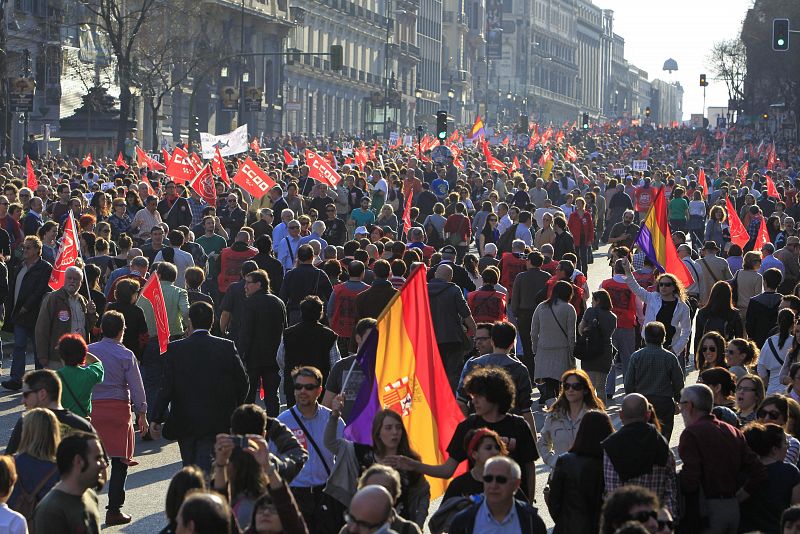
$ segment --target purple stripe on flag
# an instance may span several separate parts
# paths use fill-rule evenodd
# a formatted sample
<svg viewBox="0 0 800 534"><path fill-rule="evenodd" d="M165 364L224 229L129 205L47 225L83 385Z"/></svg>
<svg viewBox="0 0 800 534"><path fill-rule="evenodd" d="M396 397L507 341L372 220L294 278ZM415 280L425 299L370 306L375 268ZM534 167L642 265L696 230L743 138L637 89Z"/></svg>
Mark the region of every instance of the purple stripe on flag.
<svg viewBox="0 0 800 534"><path fill-rule="evenodd" d="M349 422L344 431L344 437L356 443L372 445L371 433L374 416L381 408L375 370L379 334L377 329L373 328L356 355L356 365L360 367L364 374L364 380L355 400L353 407L349 416Z"/></svg>
<svg viewBox="0 0 800 534"><path fill-rule="evenodd" d="M655 248L653 244L653 237L649 228L643 224L640 229L638 236L637 235L636 243L645 254L660 271L666 271L657 257Z"/></svg>

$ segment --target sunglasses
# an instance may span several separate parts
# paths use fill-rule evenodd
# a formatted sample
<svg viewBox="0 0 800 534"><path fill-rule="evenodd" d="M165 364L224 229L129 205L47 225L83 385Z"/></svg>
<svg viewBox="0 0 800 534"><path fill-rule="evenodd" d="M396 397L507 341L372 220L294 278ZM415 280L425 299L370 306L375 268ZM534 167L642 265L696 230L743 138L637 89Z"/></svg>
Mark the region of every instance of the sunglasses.
<svg viewBox="0 0 800 534"><path fill-rule="evenodd" d="M659 282L658 286L661 287L673 287L674 285L673 283L669 282Z"/></svg>
<svg viewBox="0 0 800 534"><path fill-rule="evenodd" d="M565 382L564 384L563 382L563 388L565 391L569 390L580 391L584 390L584 385L581 383L569 383Z"/></svg>
<svg viewBox="0 0 800 534"><path fill-rule="evenodd" d="M736 389L737 392L755 392L756 390L757 389L753 387L737 386Z"/></svg>
<svg viewBox="0 0 800 534"><path fill-rule="evenodd" d="M648 511L644 510L646 511L641 511L634 514L629 515L628 519L641 523L645 523L652 519L657 520L658 516L657 512L653 510Z"/></svg>
<svg viewBox="0 0 800 534"><path fill-rule="evenodd" d="M291 226L287 228L290 230L299 230L300 228L300 226Z"/></svg>
<svg viewBox="0 0 800 534"><path fill-rule="evenodd" d="M357 527L372 531L383 525L387 521L383 521L379 523L372 524L362 520L353 517L349 512L344 512L344 518L345 522L350 525L354 525Z"/></svg>
<svg viewBox="0 0 800 534"><path fill-rule="evenodd" d="M776 411L768 410L759 410L757 413L757 418L762 419L779 420L782 416L780 412Z"/></svg>
<svg viewBox="0 0 800 534"><path fill-rule="evenodd" d="M299 391L304 389L307 391L312 391L320 387L319 385L311 384L297 384L297 383L293 386L295 391Z"/></svg>
<svg viewBox="0 0 800 534"><path fill-rule="evenodd" d="M666 528L671 531L673 530L674 526L674 521L670 520L664 520L658 519L660 520L657 520L659 531L663 530Z"/></svg>
<svg viewBox="0 0 800 534"><path fill-rule="evenodd" d="M716 352L717 350L715 346L705 346L701 348L702 352Z"/></svg>
<svg viewBox="0 0 800 534"><path fill-rule="evenodd" d="M483 483L491 483L496 482L501 485L508 483L509 477L502 475L483 475Z"/></svg>

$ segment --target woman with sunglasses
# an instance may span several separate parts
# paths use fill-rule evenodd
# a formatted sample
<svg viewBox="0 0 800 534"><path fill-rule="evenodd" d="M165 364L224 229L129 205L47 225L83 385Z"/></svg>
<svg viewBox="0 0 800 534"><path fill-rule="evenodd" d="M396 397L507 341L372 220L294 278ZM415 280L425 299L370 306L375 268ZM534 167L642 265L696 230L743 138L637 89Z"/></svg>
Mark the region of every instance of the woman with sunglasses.
<svg viewBox="0 0 800 534"><path fill-rule="evenodd" d="M775 424L750 423L743 431L747 444L758 456L760 461L766 468L767 478L760 490L749 496L740 506L740 532L762 532L768 534L778 534L781 514L789 506L800 503L800 470L795 466L784 461L788 445L785 433L781 427Z"/></svg>
<svg viewBox="0 0 800 534"><path fill-rule="evenodd" d="M596 532L600 519L604 491L603 454L601 442L613 433L614 429L609 416L603 411L591 410L586 412L573 444L568 452L558 457L549 482L549 490L546 494L546 504L556 524L552 534L583 533Z"/></svg>
<svg viewBox="0 0 800 534"><path fill-rule="evenodd" d="M547 414L537 442L538 448L544 461L551 469L555 467L556 461L560 455L568 451L572 446L578 432L584 416L588 410L605 410L604 404L595 393L595 389L585 371L577 369L565 371L561 378L561 388L558 398L547 410Z"/></svg>
<svg viewBox="0 0 800 534"><path fill-rule="evenodd" d="M471 467L469 471L455 478L450 482L442 500L444 502L453 497L466 497L482 494L484 490L483 483L483 471L486 460L499 455L507 456L509 453L506 445L498 433L487 428L479 428L468 432L465 437L465 448L468 458L468 462Z"/></svg>
<svg viewBox="0 0 800 534"><path fill-rule="evenodd" d="M768 395L761 403L756 413L757 418L757 422L764 424L771 423L779 425L785 431L788 441L788 448L785 454L785 461L794 465L796 465L800 456L800 441L796 438L787 432L789 416L789 405L786 397L779 394Z"/></svg>
<svg viewBox="0 0 800 534"><path fill-rule="evenodd" d="M759 352L757 346L752 341L742 338L736 338L728 341L725 353L725 361L729 370L736 376L737 380L746 375L754 373L758 358Z"/></svg>
<svg viewBox="0 0 800 534"><path fill-rule="evenodd" d="M699 339L708 332L718 332L725 340L743 336L744 330L743 323L739 311L735 306L732 299L732 292L730 284L724 281L717 281L712 288L706 305L698 310L695 323L695 339Z"/></svg>
<svg viewBox="0 0 800 534"><path fill-rule="evenodd" d="M484 257L484 248L487 243L496 243L499 238L498 223L498 217L496 213L489 213L481 230L478 236L478 248L480 257Z"/></svg>
<svg viewBox="0 0 800 534"><path fill-rule="evenodd" d="M645 315L642 323L643 327L653 321L661 322L667 328L663 347L680 357L687 345L691 334L691 318L685 290L681 282L673 275L669 273L661 274L657 279L657 291L649 292L638 284L632 273L630 262L626 259L623 264L627 284L641 302L646 305Z"/></svg>
<svg viewBox="0 0 800 534"><path fill-rule="evenodd" d="M757 373L764 380L767 387L767 394L782 393L786 389L781 380L781 371L786 362L790 357L790 351L794 349L794 354L797 354L796 347L800 346L798 342L800 331L795 324L795 313L789 308L778 311L778 333L768 338L760 350L759 361L757 365Z"/></svg>
<svg viewBox="0 0 800 534"><path fill-rule="evenodd" d="M114 199L112 206L112 212L108 219L108 223L111 225L111 236L114 241L118 240L121 235L128 232L132 221L130 216L126 208L126 203L121 199Z"/></svg>
<svg viewBox="0 0 800 534"><path fill-rule="evenodd" d="M740 426L743 426L756 420L756 416L757 408L764 399L765 395L764 383L758 375L748 374L740 378L737 382L735 400L735 406Z"/></svg>
<svg viewBox="0 0 800 534"><path fill-rule="evenodd" d="M726 344L725 340L718 332L712 331L703 335L699 342L695 357L695 369L701 371L715 367L722 367L727 368L727 364L725 360L725 350Z"/></svg>

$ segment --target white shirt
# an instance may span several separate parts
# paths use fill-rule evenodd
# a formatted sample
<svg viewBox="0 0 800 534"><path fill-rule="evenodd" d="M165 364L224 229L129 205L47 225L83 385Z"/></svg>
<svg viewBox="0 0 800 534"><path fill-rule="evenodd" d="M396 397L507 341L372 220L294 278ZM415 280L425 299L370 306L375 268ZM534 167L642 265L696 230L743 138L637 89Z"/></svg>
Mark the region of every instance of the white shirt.
<svg viewBox="0 0 800 534"><path fill-rule="evenodd" d="M497 229L501 236L513 223L508 214L506 214L499 220Z"/></svg>
<svg viewBox="0 0 800 534"><path fill-rule="evenodd" d="M7 534L28 534L27 523L25 517L21 514L9 508L7 504L1 502L0 507L0 533Z"/></svg>
<svg viewBox="0 0 800 534"><path fill-rule="evenodd" d="M757 370L758 375L763 379L767 388L765 393L768 395L776 393L784 393L787 387L780 382L780 372L782 365L775 353L771 348L769 342L771 341L778 353L780 360L785 361L792 346L792 335L788 336L782 347L779 343L779 335L777 334L768 339L761 348Z"/></svg>
<svg viewBox="0 0 800 534"><path fill-rule="evenodd" d="M177 268L177 277L174 285L181 288L185 289L185 275L186 269L195 265L193 258L191 254L175 247L171 247L174 252L174 258L172 262ZM164 261L163 256L163 248L155 257L154 262Z"/></svg>

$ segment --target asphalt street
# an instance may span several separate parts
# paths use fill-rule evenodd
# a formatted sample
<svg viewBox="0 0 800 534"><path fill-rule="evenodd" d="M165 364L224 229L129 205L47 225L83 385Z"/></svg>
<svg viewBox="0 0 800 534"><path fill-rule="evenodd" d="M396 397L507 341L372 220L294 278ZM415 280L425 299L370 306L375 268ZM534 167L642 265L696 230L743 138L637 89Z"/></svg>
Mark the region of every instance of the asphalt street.
<svg viewBox="0 0 800 534"><path fill-rule="evenodd" d="M105 528L104 532L119 532L141 534L153 534L165 526L164 501L170 478L182 467L177 444L163 440L144 442L137 438L135 458L140 464L129 469L126 487L127 495L123 511L133 516L133 522L127 526ZM4 449L16 421L22 412L21 395L0 388L0 444ZM591 289L596 289L601 281L609 276L610 269L605 258L605 246L595 253L595 262L589 267L588 280ZM546 508L542 491L546 484L550 468L540 462L537 466L536 496L537 506L548 527L552 527L553 523ZM618 408L622 395L620 376L615 397L607 407L615 426L619 427ZM5 358L1 375L6 378L10 366L11 338L3 338L3 350ZM677 415L671 444L676 451L679 436L683 428L683 421ZM542 427L545 413L538 408L535 414L537 429ZM100 496L101 511L105 509L107 498L104 491ZM687 383L695 383L697 374L693 372L687 376ZM432 514L439 502L433 502L431 508ZM29 369L32 368L32 359L28 358Z"/></svg>

